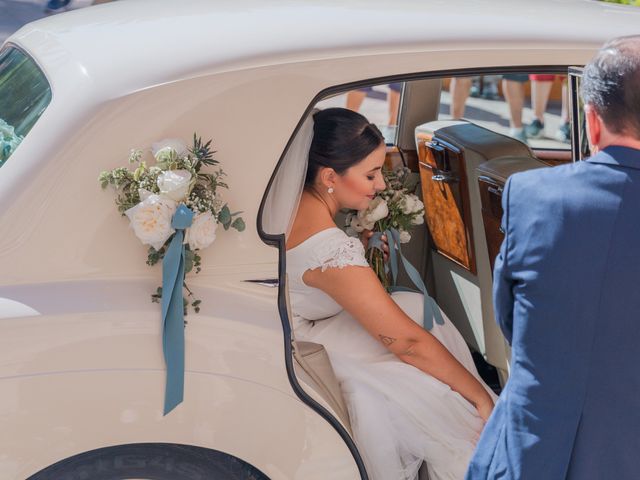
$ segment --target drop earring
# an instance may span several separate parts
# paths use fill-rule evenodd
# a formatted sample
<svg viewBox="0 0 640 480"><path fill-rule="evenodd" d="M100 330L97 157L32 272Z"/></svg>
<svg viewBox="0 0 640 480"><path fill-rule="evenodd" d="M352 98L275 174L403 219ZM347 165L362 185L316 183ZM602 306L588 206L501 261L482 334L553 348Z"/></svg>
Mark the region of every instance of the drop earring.
<svg viewBox="0 0 640 480"><path fill-rule="evenodd" d="M333 187L329 187L327 191L329 194L333 194L334 190Z"/></svg>

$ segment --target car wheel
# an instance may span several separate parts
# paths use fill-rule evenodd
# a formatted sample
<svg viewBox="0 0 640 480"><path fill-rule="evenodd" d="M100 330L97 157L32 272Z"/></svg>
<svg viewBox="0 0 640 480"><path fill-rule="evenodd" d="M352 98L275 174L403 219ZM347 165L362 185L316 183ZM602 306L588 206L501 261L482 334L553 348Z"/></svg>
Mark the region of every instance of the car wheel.
<svg viewBox="0 0 640 480"><path fill-rule="evenodd" d="M134 444L105 448L84 453L59 462L31 476L28 480L269 480L266 476L254 467L236 457L217 451L198 447L168 444Z"/></svg>

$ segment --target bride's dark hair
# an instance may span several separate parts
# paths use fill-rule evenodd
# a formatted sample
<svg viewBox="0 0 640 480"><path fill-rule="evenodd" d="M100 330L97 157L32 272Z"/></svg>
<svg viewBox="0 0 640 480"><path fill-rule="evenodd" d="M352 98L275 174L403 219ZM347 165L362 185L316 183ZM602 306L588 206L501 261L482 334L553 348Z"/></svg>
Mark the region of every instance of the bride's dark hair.
<svg viewBox="0 0 640 480"><path fill-rule="evenodd" d="M329 108L316 112L313 117L314 121L314 131L309 153L308 167L305 182L305 186L313 183L321 166L334 169L341 176L347 169L360 162L384 142L384 138L379 129L362 115L346 108Z"/></svg>

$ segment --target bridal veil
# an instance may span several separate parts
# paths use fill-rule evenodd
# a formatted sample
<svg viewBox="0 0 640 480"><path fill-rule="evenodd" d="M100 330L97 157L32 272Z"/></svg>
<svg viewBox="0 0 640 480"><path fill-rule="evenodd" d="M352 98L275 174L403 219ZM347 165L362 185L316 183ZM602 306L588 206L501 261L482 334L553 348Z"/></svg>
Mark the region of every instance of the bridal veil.
<svg viewBox="0 0 640 480"><path fill-rule="evenodd" d="M289 146L279 166L266 198L263 210L262 227L265 233L272 235L289 234L293 224L304 185L307 169L309 152L314 132L314 123L313 116L319 109L313 109L305 119Z"/></svg>

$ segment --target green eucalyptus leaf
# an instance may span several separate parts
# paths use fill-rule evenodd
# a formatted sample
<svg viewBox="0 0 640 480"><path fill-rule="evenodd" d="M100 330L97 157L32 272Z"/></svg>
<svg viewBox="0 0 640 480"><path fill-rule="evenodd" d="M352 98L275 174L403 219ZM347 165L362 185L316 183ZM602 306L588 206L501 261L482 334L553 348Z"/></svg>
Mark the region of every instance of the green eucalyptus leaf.
<svg viewBox="0 0 640 480"><path fill-rule="evenodd" d="M246 227L244 220L240 217L239 217L235 219L231 225L235 229L240 232L244 231Z"/></svg>
<svg viewBox="0 0 640 480"><path fill-rule="evenodd" d="M189 250L185 250L185 274L190 272L193 268L195 259L195 255L193 251Z"/></svg>
<svg viewBox="0 0 640 480"><path fill-rule="evenodd" d="M220 211L218 215L219 222L223 224L224 225L226 230L230 224L232 219L230 210L228 206L224 205L222 209Z"/></svg>

